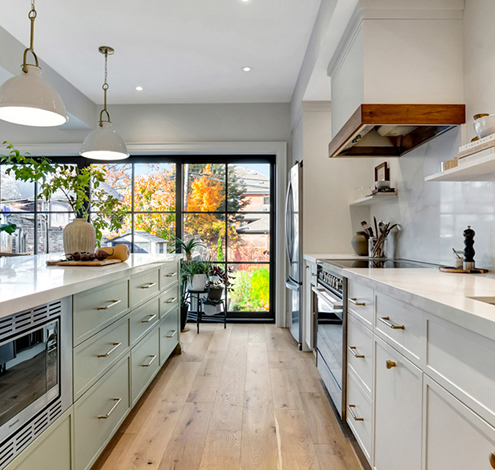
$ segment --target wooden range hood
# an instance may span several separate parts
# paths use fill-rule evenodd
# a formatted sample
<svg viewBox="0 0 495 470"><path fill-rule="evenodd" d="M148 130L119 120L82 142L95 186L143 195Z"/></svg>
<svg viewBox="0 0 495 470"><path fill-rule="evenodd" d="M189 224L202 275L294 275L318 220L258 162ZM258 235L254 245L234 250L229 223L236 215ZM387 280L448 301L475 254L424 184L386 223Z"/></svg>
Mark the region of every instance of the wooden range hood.
<svg viewBox="0 0 495 470"><path fill-rule="evenodd" d="M466 122L465 113L465 105L450 105L434 104L430 105L416 104L362 104L346 123L329 144L329 157L399 157L431 139L449 130Z"/></svg>

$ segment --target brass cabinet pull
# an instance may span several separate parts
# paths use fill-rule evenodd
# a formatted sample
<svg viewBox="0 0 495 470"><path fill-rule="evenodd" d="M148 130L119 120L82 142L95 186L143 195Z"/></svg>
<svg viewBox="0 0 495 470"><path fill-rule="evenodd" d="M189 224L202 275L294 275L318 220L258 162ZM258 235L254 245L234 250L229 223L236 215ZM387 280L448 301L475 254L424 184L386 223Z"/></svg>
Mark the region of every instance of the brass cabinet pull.
<svg viewBox="0 0 495 470"><path fill-rule="evenodd" d="M116 402L106 415L100 415L99 414L98 419L108 419L113 412L121 402L122 400L122 398L113 398L112 400Z"/></svg>
<svg viewBox="0 0 495 470"><path fill-rule="evenodd" d="M151 314L153 315L149 315L148 319L142 320L142 323L147 323L151 322L154 318L156 318L157 315L155 314Z"/></svg>
<svg viewBox="0 0 495 470"><path fill-rule="evenodd" d="M349 301L353 304L359 306L364 306L367 304L364 302L359 302L358 303L357 298L349 298Z"/></svg>
<svg viewBox="0 0 495 470"><path fill-rule="evenodd" d="M356 347L353 347L349 346L348 349L354 357L359 358L365 358L365 356L363 355L358 355L356 351Z"/></svg>
<svg viewBox="0 0 495 470"><path fill-rule="evenodd" d="M150 366L157 357L157 355L150 355L149 357L151 358L149 362L147 363L142 365L142 367L150 367Z"/></svg>
<svg viewBox="0 0 495 470"><path fill-rule="evenodd" d="M174 277L177 275L177 272L173 272L175 273L170 273L165 275L165 277L169 278Z"/></svg>
<svg viewBox="0 0 495 470"><path fill-rule="evenodd" d="M149 283L145 285L141 286L141 289L148 289L156 285L156 282L152 282L154 283Z"/></svg>
<svg viewBox="0 0 495 470"><path fill-rule="evenodd" d="M100 358L104 358L110 356L116 349L120 347L122 343L112 343L113 347L114 346L111 350L104 354L98 354L97 357Z"/></svg>
<svg viewBox="0 0 495 470"><path fill-rule="evenodd" d="M390 317L386 316L388 317L380 317L378 318L379 320L380 321L392 329L400 329L404 330L406 326L402 325L397 325L391 322Z"/></svg>
<svg viewBox="0 0 495 470"><path fill-rule="evenodd" d="M176 334L177 330L170 330L168 336L167 334L166 338L171 338ZM170 334L171 332L171 336Z"/></svg>
<svg viewBox="0 0 495 470"><path fill-rule="evenodd" d="M494 468L495 470L495 453L492 452L489 457L489 461L493 469Z"/></svg>
<svg viewBox="0 0 495 470"><path fill-rule="evenodd" d="M397 363L393 361L389 360L388 361L387 359L386 364L387 369L392 369L393 367L397 367Z"/></svg>
<svg viewBox="0 0 495 470"><path fill-rule="evenodd" d="M107 310L116 305L122 302L120 301L122 300L111 300L109 305L105 306L101 306L97 307L97 310Z"/></svg>
<svg viewBox="0 0 495 470"><path fill-rule="evenodd" d="M171 298L167 299L164 303L170 304L175 302L177 300L176 296L175 298Z"/></svg>
<svg viewBox="0 0 495 470"><path fill-rule="evenodd" d="M348 406L350 414L351 414L352 418L356 421L364 421L364 418L358 418L354 412L355 405L353 405L349 404Z"/></svg>

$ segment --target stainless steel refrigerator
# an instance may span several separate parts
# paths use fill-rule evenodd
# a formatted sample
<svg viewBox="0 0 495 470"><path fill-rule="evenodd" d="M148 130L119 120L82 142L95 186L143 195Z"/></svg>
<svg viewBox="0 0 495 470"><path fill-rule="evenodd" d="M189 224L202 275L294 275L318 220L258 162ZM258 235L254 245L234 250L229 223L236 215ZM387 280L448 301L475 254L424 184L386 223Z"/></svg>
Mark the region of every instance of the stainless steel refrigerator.
<svg viewBox="0 0 495 470"><path fill-rule="evenodd" d="M286 286L289 291L289 308L290 312L289 319L291 333L298 343L301 350L302 346L302 297L303 266L302 257L302 163L296 162L289 172L286 198L285 221L285 242L289 265L288 277L286 281Z"/></svg>

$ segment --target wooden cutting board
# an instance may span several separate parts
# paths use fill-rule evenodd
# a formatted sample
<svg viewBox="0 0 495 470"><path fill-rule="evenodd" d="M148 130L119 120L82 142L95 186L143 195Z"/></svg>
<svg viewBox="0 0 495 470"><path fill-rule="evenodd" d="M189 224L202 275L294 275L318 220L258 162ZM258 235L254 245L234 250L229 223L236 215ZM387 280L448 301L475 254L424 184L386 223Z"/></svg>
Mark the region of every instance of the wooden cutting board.
<svg viewBox="0 0 495 470"><path fill-rule="evenodd" d="M442 266L439 268L441 272L452 273L474 274L482 274L487 273L490 271L489 270L481 268L476 268L470 271L469 270L465 270L461 268L450 267L446 266Z"/></svg>
<svg viewBox="0 0 495 470"><path fill-rule="evenodd" d="M118 259L107 259L101 261L97 260L91 261L72 261L52 262L48 265L63 266L94 266L92 267L101 266L105 266L123 262Z"/></svg>

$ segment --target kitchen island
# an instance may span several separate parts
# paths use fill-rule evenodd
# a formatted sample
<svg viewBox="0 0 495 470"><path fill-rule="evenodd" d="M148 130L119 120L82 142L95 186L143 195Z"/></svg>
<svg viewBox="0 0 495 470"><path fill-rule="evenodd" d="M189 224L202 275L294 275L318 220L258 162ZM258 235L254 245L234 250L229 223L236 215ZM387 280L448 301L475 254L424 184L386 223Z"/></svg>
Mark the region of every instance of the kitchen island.
<svg viewBox="0 0 495 470"><path fill-rule="evenodd" d="M58 390L56 398L47 400L45 407L34 409L30 418L0 445L0 468L10 470L29 470L33 468L49 468L53 470L89 470L93 464L174 350L180 352L179 337L180 326L179 309L180 290L179 279L181 255L144 255L133 255L125 262L102 267L62 267L45 265L48 259L57 259L56 255L41 255L0 259L0 343L16 335L34 332L45 324L50 324L56 353L51 359L60 362L60 378L51 379L51 389Z"/></svg>

